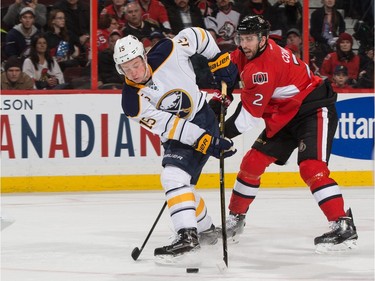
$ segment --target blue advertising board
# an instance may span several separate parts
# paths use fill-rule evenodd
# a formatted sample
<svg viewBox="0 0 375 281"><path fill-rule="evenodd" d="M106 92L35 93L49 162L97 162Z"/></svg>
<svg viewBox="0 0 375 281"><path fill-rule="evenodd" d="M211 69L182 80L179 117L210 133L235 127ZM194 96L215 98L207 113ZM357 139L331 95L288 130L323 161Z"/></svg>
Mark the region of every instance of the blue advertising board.
<svg viewBox="0 0 375 281"><path fill-rule="evenodd" d="M346 99L337 102L336 106L339 119L339 122L332 148L332 154L349 158L358 159L369 160L373 159L374 147L374 96L369 97L363 97Z"/></svg>

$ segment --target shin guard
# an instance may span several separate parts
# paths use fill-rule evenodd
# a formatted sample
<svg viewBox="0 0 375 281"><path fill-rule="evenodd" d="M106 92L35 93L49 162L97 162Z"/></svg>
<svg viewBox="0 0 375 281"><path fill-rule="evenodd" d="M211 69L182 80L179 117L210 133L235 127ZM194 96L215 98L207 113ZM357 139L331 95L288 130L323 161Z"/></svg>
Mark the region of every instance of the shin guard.
<svg viewBox="0 0 375 281"><path fill-rule="evenodd" d="M306 160L300 163L299 167L301 176L305 183L309 186L312 193L316 201L323 212L329 221L336 221L340 217L345 216L344 203L340 189L336 182L331 178L329 176L330 172L325 162L311 159L312 160Z"/></svg>

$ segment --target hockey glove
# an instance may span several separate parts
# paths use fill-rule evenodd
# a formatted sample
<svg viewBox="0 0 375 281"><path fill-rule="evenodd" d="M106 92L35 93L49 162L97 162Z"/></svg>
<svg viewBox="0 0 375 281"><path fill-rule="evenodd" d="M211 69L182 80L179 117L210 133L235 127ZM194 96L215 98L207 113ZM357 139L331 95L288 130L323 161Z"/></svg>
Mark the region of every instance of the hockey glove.
<svg viewBox="0 0 375 281"><path fill-rule="evenodd" d="M222 96L219 90L214 90L214 93L212 98L210 99L209 104L211 108L214 112L217 118L217 120L221 120L219 118L221 112ZM233 99L233 96L231 95L226 95L224 99L225 114L226 114L226 110L229 106L231 103Z"/></svg>
<svg viewBox="0 0 375 281"><path fill-rule="evenodd" d="M211 72L213 73L214 79L217 85L221 85L221 81L225 81L227 84L228 88L232 88L234 87L237 80L238 72L237 68L235 64L231 62L230 57L228 52L223 53L219 52L213 59L209 60L208 65L209 67Z"/></svg>
<svg viewBox="0 0 375 281"><path fill-rule="evenodd" d="M218 137L215 137L207 133L203 133L197 140L195 144L194 143L194 148L198 151L204 154L208 154L213 156L216 158L220 158L220 152L223 151L223 154L224 158L229 157L235 154L237 150L233 147L233 142L230 140Z"/></svg>

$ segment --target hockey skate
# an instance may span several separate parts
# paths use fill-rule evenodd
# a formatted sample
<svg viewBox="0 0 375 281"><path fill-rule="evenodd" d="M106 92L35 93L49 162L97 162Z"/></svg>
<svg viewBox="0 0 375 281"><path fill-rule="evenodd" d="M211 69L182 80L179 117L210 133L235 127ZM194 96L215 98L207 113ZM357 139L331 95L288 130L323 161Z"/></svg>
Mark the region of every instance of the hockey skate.
<svg viewBox="0 0 375 281"><path fill-rule="evenodd" d="M161 247L154 250L154 256L165 261L163 262L172 264L179 260L174 258L196 251L201 248L198 240L197 229L195 228L186 228L178 231L176 239L172 243L171 245Z"/></svg>
<svg viewBox="0 0 375 281"><path fill-rule="evenodd" d="M319 253L336 252L340 252L356 248L357 247L356 242L358 237L354 223L352 213L350 207L346 213L346 217L339 217L337 221L329 223L332 230L314 239L314 243L316 246L316 252Z"/></svg>
<svg viewBox="0 0 375 281"><path fill-rule="evenodd" d="M244 227L246 223L245 221L246 215L244 214L234 214L231 211L226 219L226 226L227 238L231 241L235 243L239 243L239 235L243 233ZM222 235L221 228L218 228L218 232L221 239Z"/></svg>
<svg viewBox="0 0 375 281"><path fill-rule="evenodd" d="M218 230L212 223L211 227L206 230L199 233L198 236L200 245L214 245L217 243L218 239Z"/></svg>

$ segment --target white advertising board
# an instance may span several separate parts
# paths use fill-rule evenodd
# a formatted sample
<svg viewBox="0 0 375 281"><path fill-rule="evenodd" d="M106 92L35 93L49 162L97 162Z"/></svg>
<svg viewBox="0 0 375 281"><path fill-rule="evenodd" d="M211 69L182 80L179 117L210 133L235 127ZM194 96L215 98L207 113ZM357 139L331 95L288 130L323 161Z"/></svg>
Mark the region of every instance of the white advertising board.
<svg viewBox="0 0 375 281"><path fill-rule="evenodd" d="M134 122L126 118L121 110L121 94L94 94L2 95L1 100L1 145L2 177L85 175L119 175L142 174L160 174L162 150L157 137L151 134ZM373 170L372 158L374 134L374 95L364 94L339 94L338 110L342 102L341 108L345 112L339 113L340 121L335 141L341 145L336 150L334 146L330 162L331 171L364 170ZM238 154L226 160L226 172L231 173L237 172L242 158L262 129L258 128L234 139ZM267 171L281 172L286 171L298 171L295 152L286 166L271 165ZM204 169L204 173L218 173L218 160L211 159ZM230 106L229 115L233 112L239 99L239 95L235 95L235 102ZM360 152L351 153L350 147L357 150L361 147L366 150L364 157ZM347 142L351 142L348 149Z"/></svg>

